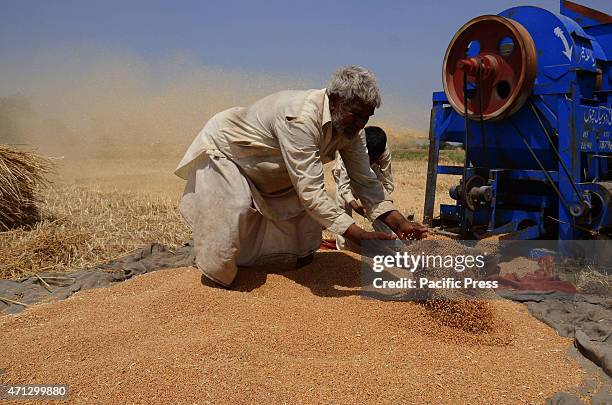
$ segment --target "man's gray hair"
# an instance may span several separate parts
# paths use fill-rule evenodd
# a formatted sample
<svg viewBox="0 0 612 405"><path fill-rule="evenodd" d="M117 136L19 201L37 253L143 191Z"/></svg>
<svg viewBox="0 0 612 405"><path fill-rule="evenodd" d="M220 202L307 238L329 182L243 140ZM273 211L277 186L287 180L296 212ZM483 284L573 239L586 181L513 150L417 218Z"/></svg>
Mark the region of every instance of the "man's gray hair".
<svg viewBox="0 0 612 405"><path fill-rule="evenodd" d="M339 97L342 103L353 101L356 99L361 101L370 106L378 108L381 104L381 98L376 80L374 74L368 70L360 66L352 65L340 67L332 76L326 90L328 96L333 94Z"/></svg>

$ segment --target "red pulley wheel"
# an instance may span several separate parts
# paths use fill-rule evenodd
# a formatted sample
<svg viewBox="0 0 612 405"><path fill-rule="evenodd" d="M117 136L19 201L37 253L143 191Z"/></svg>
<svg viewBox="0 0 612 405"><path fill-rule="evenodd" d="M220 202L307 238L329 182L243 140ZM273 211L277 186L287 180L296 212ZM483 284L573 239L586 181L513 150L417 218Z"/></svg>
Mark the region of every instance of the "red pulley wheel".
<svg viewBox="0 0 612 405"><path fill-rule="evenodd" d="M443 67L443 86L449 102L457 113L465 116L464 89L464 78L467 74L468 100L467 107L469 119L479 120L482 113L483 120L500 120L508 117L520 109L531 93L537 72L537 58L535 46L530 34L521 24L513 20L493 15L485 15L473 19L464 25L455 35L446 51Z"/></svg>

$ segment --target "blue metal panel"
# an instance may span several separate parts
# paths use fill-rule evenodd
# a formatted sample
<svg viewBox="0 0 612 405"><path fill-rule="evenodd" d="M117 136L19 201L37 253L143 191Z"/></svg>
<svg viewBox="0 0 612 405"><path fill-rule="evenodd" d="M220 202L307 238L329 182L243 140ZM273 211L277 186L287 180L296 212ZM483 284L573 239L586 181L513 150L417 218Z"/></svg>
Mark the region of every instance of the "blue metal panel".
<svg viewBox="0 0 612 405"><path fill-rule="evenodd" d="M462 175L463 171L463 166L448 166L440 165L439 164L437 173L440 174L458 175Z"/></svg>
<svg viewBox="0 0 612 405"><path fill-rule="evenodd" d="M546 182L547 178L542 171L532 170L510 170L512 171L507 171L507 175L509 179L518 180L529 180L542 182ZM558 181L558 172L549 171L548 173L551 178L556 182Z"/></svg>
<svg viewBox="0 0 612 405"><path fill-rule="evenodd" d="M447 103L448 101L448 100L445 93L442 91L440 92L434 92L433 95L433 102L436 103Z"/></svg>

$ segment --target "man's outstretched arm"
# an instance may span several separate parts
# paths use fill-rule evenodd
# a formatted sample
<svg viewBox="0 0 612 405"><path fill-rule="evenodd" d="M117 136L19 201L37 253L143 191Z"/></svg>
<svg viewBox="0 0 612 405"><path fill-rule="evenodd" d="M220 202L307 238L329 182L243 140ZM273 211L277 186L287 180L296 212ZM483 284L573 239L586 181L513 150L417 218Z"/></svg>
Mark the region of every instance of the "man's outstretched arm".
<svg viewBox="0 0 612 405"><path fill-rule="evenodd" d="M297 119L278 123L277 134L282 154L287 167L288 173L299 197L301 202L308 213L319 223L330 231L344 236L348 239L358 244L363 240L370 239L395 239L384 233L366 231L357 225L351 216L346 214L326 192L324 185L323 165L321 161L319 148L316 138L318 131L316 124L306 119Z"/></svg>

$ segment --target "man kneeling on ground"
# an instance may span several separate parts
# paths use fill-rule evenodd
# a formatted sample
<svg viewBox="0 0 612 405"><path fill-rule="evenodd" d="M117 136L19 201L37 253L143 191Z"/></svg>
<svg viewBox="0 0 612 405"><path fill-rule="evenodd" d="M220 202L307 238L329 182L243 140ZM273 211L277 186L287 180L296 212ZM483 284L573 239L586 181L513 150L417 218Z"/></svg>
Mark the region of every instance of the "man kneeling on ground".
<svg viewBox="0 0 612 405"><path fill-rule="evenodd" d="M263 98L247 108L237 107L220 112L210 119L192 143L174 173L188 181L179 207L183 217L192 228L197 267L210 279L229 288L237 273L237 267L274 266L277 270L281 267L299 267L312 261L312 255L320 246L323 227L359 245L361 241L374 239L389 240L396 237L385 233L365 231L327 194L324 185L323 164L332 161L339 150L357 197L363 204L365 215L372 220L378 219L388 225L400 239L422 238L427 230L419 224L409 221L395 209L383 187L371 170L362 129L381 102L378 87L373 74L363 67L347 66L336 71L326 89L299 91L282 91Z"/></svg>

